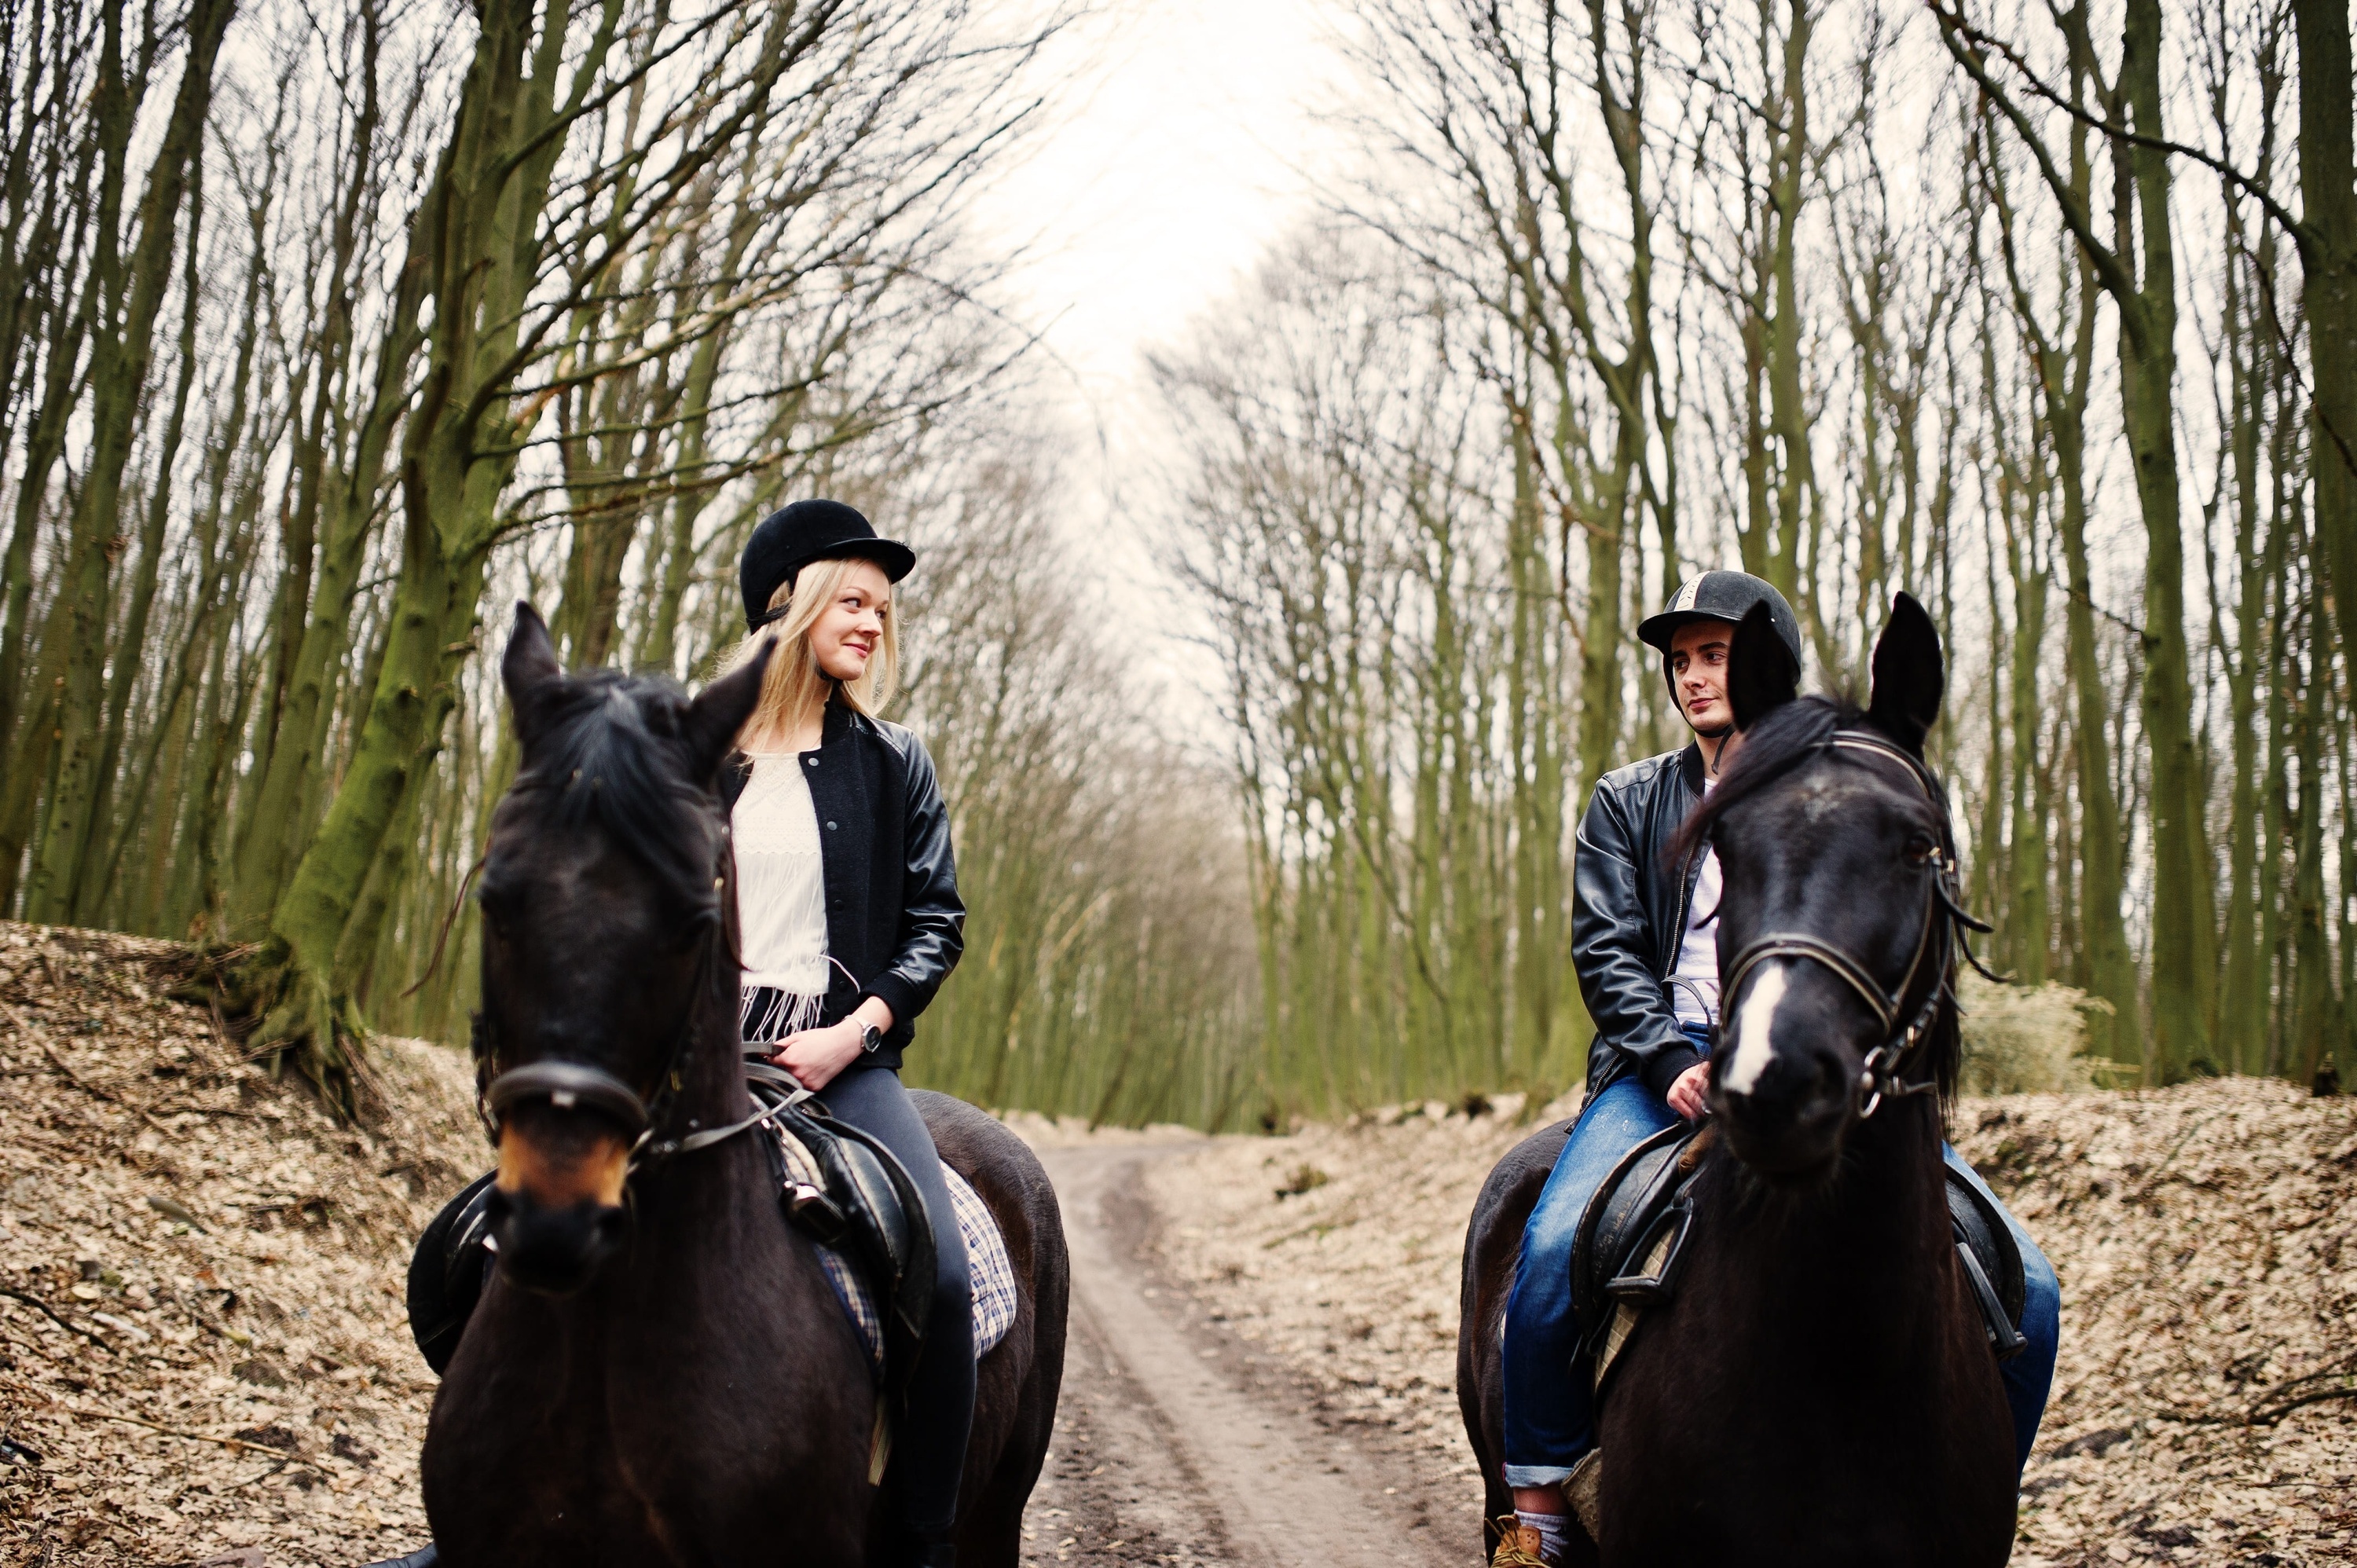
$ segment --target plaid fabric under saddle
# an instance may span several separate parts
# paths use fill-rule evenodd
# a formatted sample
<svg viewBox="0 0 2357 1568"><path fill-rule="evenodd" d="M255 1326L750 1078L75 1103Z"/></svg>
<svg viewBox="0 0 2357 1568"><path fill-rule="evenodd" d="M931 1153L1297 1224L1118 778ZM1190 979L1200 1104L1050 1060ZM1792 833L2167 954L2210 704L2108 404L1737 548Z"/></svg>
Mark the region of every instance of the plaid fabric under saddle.
<svg viewBox="0 0 2357 1568"><path fill-rule="evenodd" d="M978 1360L1003 1339L1017 1316L1017 1294L1013 1266L1000 1228L982 1198L958 1172L944 1162L942 1166L967 1258L973 1307L974 1355ZM855 1262L838 1249L821 1245L816 1248L823 1270L880 1382L885 1371L885 1337L882 1317L874 1290ZM798 1183L824 1186L817 1158L785 1128L772 1123L784 1160L785 1186L790 1189Z"/></svg>

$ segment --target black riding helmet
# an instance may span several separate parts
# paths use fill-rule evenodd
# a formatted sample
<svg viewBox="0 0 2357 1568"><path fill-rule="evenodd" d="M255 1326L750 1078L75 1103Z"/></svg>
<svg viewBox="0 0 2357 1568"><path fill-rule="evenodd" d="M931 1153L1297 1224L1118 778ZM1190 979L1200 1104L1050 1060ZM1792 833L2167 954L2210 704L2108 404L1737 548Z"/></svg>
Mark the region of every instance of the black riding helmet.
<svg viewBox="0 0 2357 1568"><path fill-rule="evenodd" d="M770 602L780 586L793 581L802 566L825 558L854 557L874 562L897 584L913 568L915 554L905 543L878 537L867 519L851 506L832 499L815 499L794 502L770 514L754 530L740 558L740 584L748 633L785 615L784 609L770 609Z"/></svg>
<svg viewBox="0 0 2357 1568"><path fill-rule="evenodd" d="M1797 683L1802 663L1802 645L1797 618L1782 595L1765 580L1739 571L1712 570L1685 581L1663 611L1641 621L1637 630L1641 639L1662 653L1663 676L1675 700L1675 678L1671 667L1672 641L1678 629L1696 620L1738 625L1754 606L1764 602L1770 608L1773 628L1790 655L1792 678Z"/></svg>

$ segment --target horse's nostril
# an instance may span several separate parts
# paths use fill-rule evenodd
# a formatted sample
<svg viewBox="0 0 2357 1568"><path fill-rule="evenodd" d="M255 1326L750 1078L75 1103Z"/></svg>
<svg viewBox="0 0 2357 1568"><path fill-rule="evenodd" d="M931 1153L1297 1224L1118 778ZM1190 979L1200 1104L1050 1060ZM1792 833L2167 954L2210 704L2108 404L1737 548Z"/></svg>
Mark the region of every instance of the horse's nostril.
<svg viewBox="0 0 2357 1568"><path fill-rule="evenodd" d="M504 1205L495 1199L491 1229L502 1273L527 1290L544 1294L567 1295L586 1285L602 1262L616 1251L629 1225L627 1209L586 1202L558 1207L544 1206L525 1194L507 1195Z"/></svg>

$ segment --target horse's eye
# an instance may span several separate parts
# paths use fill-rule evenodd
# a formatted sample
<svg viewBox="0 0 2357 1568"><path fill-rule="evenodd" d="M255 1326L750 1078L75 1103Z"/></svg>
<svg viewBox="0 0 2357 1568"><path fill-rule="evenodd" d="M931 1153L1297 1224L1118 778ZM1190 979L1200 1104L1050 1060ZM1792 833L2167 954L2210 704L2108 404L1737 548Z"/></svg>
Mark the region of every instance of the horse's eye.
<svg viewBox="0 0 2357 1568"><path fill-rule="evenodd" d="M1929 864L1938 852L1937 843L1928 834L1920 832L1910 836L1904 852L1909 864L1919 867Z"/></svg>
<svg viewBox="0 0 2357 1568"><path fill-rule="evenodd" d="M474 897L487 934L505 940L515 899L508 888L486 886L479 890Z"/></svg>

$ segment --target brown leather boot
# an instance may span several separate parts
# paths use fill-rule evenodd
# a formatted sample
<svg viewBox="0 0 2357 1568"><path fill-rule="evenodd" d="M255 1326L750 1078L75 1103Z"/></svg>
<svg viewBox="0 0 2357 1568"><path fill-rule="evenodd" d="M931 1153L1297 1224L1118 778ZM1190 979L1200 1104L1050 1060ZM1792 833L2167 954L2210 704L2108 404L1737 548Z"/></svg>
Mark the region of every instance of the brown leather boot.
<svg viewBox="0 0 2357 1568"><path fill-rule="evenodd" d="M1495 1521L1501 1540L1491 1561L1491 1568L1549 1568L1541 1555L1542 1536L1536 1529L1522 1524L1516 1514L1509 1513Z"/></svg>

